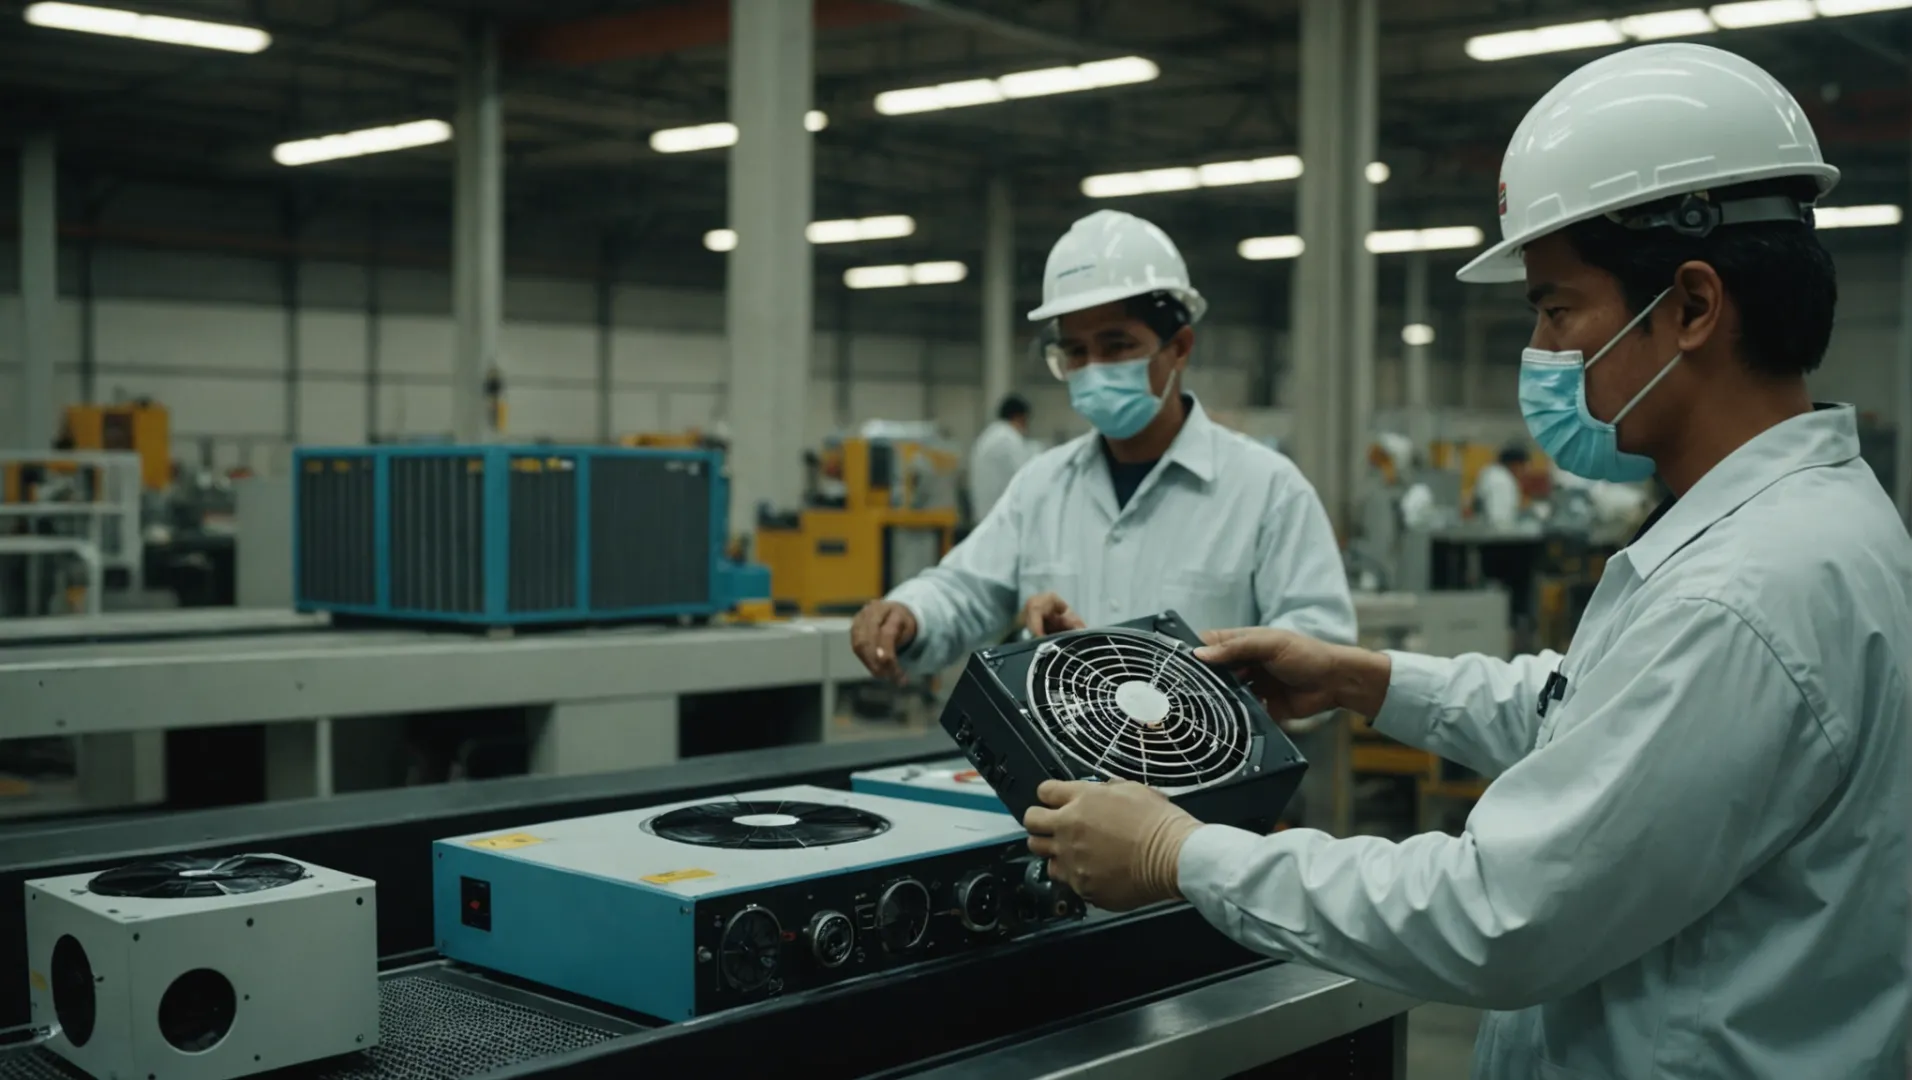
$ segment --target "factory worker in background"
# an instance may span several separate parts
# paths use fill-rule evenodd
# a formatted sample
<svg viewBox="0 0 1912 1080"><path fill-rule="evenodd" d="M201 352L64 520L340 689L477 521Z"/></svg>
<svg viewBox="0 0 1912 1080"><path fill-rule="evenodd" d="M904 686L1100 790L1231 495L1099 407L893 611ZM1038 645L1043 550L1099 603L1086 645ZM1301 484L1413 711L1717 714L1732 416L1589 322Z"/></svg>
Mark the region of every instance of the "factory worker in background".
<svg viewBox="0 0 1912 1080"><path fill-rule="evenodd" d="M1080 220L1053 246L1044 275L1043 305L1030 314L1031 322L1057 321L1048 366L1094 431L1043 453L1016 474L998 505L941 563L864 608L853 625L852 646L873 675L892 678L939 670L994 642L1016 618L1034 635L1134 619L1173 609L1197 629L1244 625L1282 626L1332 641L1353 641L1353 608L1335 536L1314 489L1286 458L1213 422L1182 384L1206 302L1193 287L1181 254L1160 228L1131 215L1104 209Z"/></svg>
<svg viewBox="0 0 1912 1080"><path fill-rule="evenodd" d="M984 428L973 445L968 466L971 525L983 520L1005 492L1015 474L1035 456L1038 450L1028 435L1031 409L1020 396L1008 395L999 405L996 419Z"/></svg>
<svg viewBox="0 0 1912 1080"><path fill-rule="evenodd" d="M1520 401L1534 438L1559 466L1588 478L1627 483L1656 474L1673 494L1606 568L1568 654L1501 659L1373 653L1269 629L1221 632L1197 656L1248 672L1278 717L1348 707L1392 736L1496 776L1458 835L1336 839L1304 829L1265 836L1198 822L1140 784L1049 784L1027 819L1033 849L1090 901L1115 909L1181 894L1238 942L1414 995L1488 1008L1473 1067L1477 1079L1606 1078L1902 1080L1907 1062L1908 724L1912 722L1912 538L1861 455L1854 409L1813 404L1805 380L1827 351L1836 300L1835 267L1814 232L1811 205L1837 181L1796 101L1763 70L1728 52L1685 43L1625 50L1586 65L1541 99L1515 133L1502 172L1503 241L1460 271L1465 282L1524 281L1537 321L1520 370Z"/></svg>
<svg viewBox="0 0 1912 1080"><path fill-rule="evenodd" d="M1476 478L1474 487L1475 505L1482 519L1496 528L1510 528L1518 520L1523 500L1521 480L1531 458L1524 446L1509 445L1501 450L1496 461L1482 468Z"/></svg>

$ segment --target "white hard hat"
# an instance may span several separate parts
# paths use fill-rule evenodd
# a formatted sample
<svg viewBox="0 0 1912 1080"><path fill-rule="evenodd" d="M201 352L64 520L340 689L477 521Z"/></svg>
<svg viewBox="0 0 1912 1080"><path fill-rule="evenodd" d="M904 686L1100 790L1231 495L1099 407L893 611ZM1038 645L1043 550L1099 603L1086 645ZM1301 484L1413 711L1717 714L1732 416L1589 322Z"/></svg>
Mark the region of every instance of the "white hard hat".
<svg viewBox="0 0 1912 1080"><path fill-rule="evenodd" d="M1566 77L1536 103L1515 131L1503 162L1497 199L1503 240L1464 267L1456 277L1467 283L1518 281L1524 278L1522 246L1579 221L1668 197L1761 180L1789 177L1812 177L1821 196L1832 189L1840 172L1824 162L1816 136L1795 98L1768 73L1746 59L1719 49L1686 42L1634 47L1591 62ZM1751 199L1738 214L1726 206L1717 223L1781 219L1789 215Z"/></svg>
<svg viewBox="0 0 1912 1080"><path fill-rule="evenodd" d="M1191 324L1201 319L1207 303L1191 285L1186 264L1174 243L1159 227L1128 213L1104 209L1078 220L1051 249L1043 277L1043 304L1028 315L1032 323L1157 291L1171 294L1188 309Z"/></svg>

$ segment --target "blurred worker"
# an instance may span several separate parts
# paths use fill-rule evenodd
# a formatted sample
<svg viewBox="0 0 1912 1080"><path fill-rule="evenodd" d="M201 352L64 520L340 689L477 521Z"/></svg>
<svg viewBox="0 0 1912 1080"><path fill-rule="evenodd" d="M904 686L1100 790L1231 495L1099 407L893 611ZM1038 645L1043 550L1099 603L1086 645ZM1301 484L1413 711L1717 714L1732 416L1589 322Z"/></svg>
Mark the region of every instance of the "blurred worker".
<svg viewBox="0 0 1912 1080"><path fill-rule="evenodd" d="M1216 634L1198 657L1248 671L1277 717L1349 707L1394 737L1497 775L1458 835L1339 839L1300 829L1267 836L1197 823L1150 788L1132 784L1050 784L1027 818L1032 848L1092 901L1118 909L1180 893L1237 941L1410 994L1493 1009L1479 1033L1475 1078L1904 1078L1908 999L1908 724L1912 724L1912 540L1861 454L1854 409L1813 404L1805 380L1827 351L1836 300L1835 267L1814 233L1812 204L1837 181L1796 101L1763 69L1718 49L1680 44L1637 47L1592 62L1545 95L1518 128L1502 170L1503 240L1460 272L1471 283L1524 279L1537 321L1520 370L1522 410L1542 450L1577 475L1620 482L1658 474L1673 495L1608 565L1568 655L1442 658L1374 653L1262 628Z"/></svg>
<svg viewBox="0 0 1912 1080"><path fill-rule="evenodd" d="M997 419L985 427L974 443L968 467L971 520L978 523L985 518L1007 489L1013 476L1036 455L1037 449L1029 438L1030 406L1020 397L1012 394L1004 398L998 407Z"/></svg>
<svg viewBox="0 0 1912 1080"><path fill-rule="evenodd" d="M1052 375L1067 384L1073 406L1096 430L1042 454L1016 474L996 507L941 563L864 608L852 628L853 646L873 675L894 678L935 671L996 640L1015 617L1033 634L1112 623L1174 609L1196 629L1246 624L1285 626L1334 641L1352 641L1355 626L1345 571L1329 521L1312 487L1287 458L1213 422L1181 384L1207 303L1193 287L1180 252L1159 228L1129 214L1105 210L1081 219L1053 246L1044 275L1044 303L1029 315L1033 322L1057 321L1048 360Z"/></svg>
<svg viewBox="0 0 1912 1080"><path fill-rule="evenodd" d="M1476 477L1474 488L1475 504L1482 519L1496 528L1510 528L1517 521L1522 504L1523 479L1530 457L1526 447L1511 443L1501 450L1496 461L1483 467Z"/></svg>

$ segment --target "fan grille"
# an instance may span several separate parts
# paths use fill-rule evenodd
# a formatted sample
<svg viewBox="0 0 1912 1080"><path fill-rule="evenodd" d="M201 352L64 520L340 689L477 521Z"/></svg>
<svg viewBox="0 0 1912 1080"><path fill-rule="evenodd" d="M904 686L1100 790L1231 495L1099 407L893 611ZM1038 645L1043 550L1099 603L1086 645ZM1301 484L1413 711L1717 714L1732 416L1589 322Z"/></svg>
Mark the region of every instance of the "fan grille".
<svg viewBox="0 0 1912 1080"><path fill-rule="evenodd" d="M309 875L304 866L290 860L254 855L241 855L223 858L183 857L130 864L103 872L87 883L90 892L104 896L150 898L205 898L258 892L299 881Z"/></svg>
<svg viewBox="0 0 1912 1080"><path fill-rule="evenodd" d="M891 824L881 816L849 806L796 801L758 801L732 800L679 808L646 821L644 828L661 838L702 846L755 850L801 848L835 845L867 839L887 831Z"/></svg>
<svg viewBox="0 0 1912 1080"><path fill-rule="evenodd" d="M1055 749L1096 776L1143 782L1171 794L1200 789L1234 777L1248 763L1252 746L1251 722L1239 699L1217 675L1183 649L1154 635L1116 630L1080 632L1043 643L1029 669L1027 691L1036 727Z"/></svg>

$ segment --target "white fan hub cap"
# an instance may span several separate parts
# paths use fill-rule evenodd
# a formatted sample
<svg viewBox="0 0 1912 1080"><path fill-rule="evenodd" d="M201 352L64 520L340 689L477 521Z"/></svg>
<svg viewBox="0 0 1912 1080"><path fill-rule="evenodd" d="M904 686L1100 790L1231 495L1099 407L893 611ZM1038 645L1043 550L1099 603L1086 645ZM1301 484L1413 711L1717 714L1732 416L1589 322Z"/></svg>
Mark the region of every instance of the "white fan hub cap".
<svg viewBox="0 0 1912 1080"><path fill-rule="evenodd" d="M756 828L774 828L796 826L802 821L799 817L782 813L758 813L739 815L732 819L736 824Z"/></svg>
<svg viewBox="0 0 1912 1080"><path fill-rule="evenodd" d="M1115 695L1116 703L1127 718L1136 723L1151 728L1160 728L1171 711L1171 700L1166 694L1146 680L1131 680L1118 685Z"/></svg>

